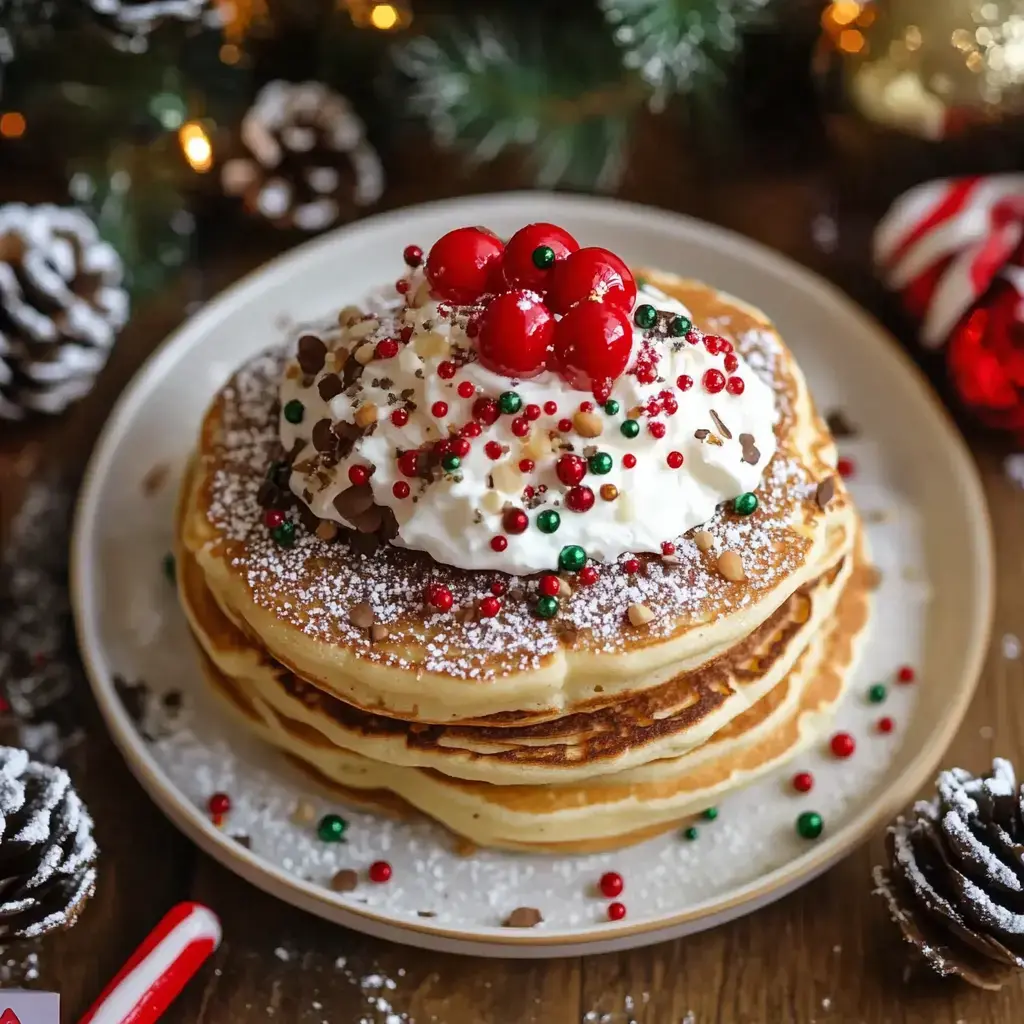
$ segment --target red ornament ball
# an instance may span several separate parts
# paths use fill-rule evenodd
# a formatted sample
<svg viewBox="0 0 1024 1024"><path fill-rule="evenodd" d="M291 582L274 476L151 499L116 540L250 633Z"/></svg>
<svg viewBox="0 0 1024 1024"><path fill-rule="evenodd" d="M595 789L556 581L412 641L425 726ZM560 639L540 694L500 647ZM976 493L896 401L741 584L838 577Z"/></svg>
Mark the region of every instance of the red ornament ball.
<svg viewBox="0 0 1024 1024"><path fill-rule="evenodd" d="M528 378L538 375L546 366L555 331L555 318L534 291L515 290L501 294L489 303L483 314L478 342L479 358L482 365L495 373L514 378Z"/></svg>
<svg viewBox="0 0 1024 1024"><path fill-rule="evenodd" d="M479 606L480 615L485 618L494 617L500 612L501 604L497 597L489 596L481 600Z"/></svg>
<svg viewBox="0 0 1024 1024"><path fill-rule="evenodd" d="M558 577L550 574L542 577L539 582L538 586L542 595L550 597L557 597L560 590L560 581Z"/></svg>
<svg viewBox="0 0 1024 1024"><path fill-rule="evenodd" d="M457 392L460 397L467 399L472 398L475 393L475 387L470 381L463 381L458 385Z"/></svg>
<svg viewBox="0 0 1024 1024"><path fill-rule="evenodd" d="M386 338L378 342L375 347L375 354L377 359L390 359L395 357L398 353L399 346L397 341L392 338Z"/></svg>
<svg viewBox="0 0 1024 1024"><path fill-rule="evenodd" d="M623 563L623 568L626 573L633 575L639 573L641 568L639 560L634 558L630 558Z"/></svg>
<svg viewBox="0 0 1024 1024"><path fill-rule="evenodd" d="M544 412L548 415L556 415L558 410L557 403L549 400L544 405Z"/></svg>
<svg viewBox="0 0 1024 1024"><path fill-rule="evenodd" d="M417 450L411 450L402 453L398 459L398 466L399 470L404 476L412 478L418 476L420 469L420 463L421 453Z"/></svg>
<svg viewBox="0 0 1024 1024"><path fill-rule="evenodd" d="M661 551L664 556L670 556L674 555L676 551L676 547L674 543L667 541L661 543Z"/></svg>
<svg viewBox="0 0 1024 1024"><path fill-rule="evenodd" d="M442 438L434 443L433 448L434 453L438 456L441 457L450 453L451 449L451 441L447 438Z"/></svg>
<svg viewBox="0 0 1024 1024"><path fill-rule="evenodd" d="M502 270L505 283L509 288L530 289L542 294L548 289L557 263L579 249L579 244L567 231L553 224L540 222L528 225L516 232L508 241L502 260ZM548 266L538 266L535 254L538 249L546 246L553 251L554 261Z"/></svg>
<svg viewBox="0 0 1024 1024"><path fill-rule="evenodd" d="M469 454L471 450L471 445L467 438L459 436L450 440L450 452L460 458L466 458Z"/></svg>
<svg viewBox="0 0 1024 1024"><path fill-rule="evenodd" d="M500 553L506 550L508 545L508 542L506 537L502 535L496 535L491 539L490 546L496 552Z"/></svg>
<svg viewBox="0 0 1024 1024"><path fill-rule="evenodd" d="M408 280L404 278L400 278L395 283L395 289L400 294L406 294L409 290L410 284Z"/></svg>
<svg viewBox="0 0 1024 1024"><path fill-rule="evenodd" d="M496 580L491 585L490 590L493 595L499 597L503 596L507 590L505 583L500 580Z"/></svg>
<svg viewBox="0 0 1024 1024"><path fill-rule="evenodd" d="M722 372L716 369L708 369L704 374L702 380L703 385L706 391L713 394L721 392L725 386L726 382L726 378Z"/></svg>
<svg viewBox="0 0 1024 1024"><path fill-rule="evenodd" d="M739 365L738 357L733 353L730 352L725 356L724 363L725 370L730 373L735 372Z"/></svg>
<svg viewBox="0 0 1024 1024"><path fill-rule="evenodd" d="M481 422L485 425L491 425L496 422L500 415L500 409L497 401L492 398L486 397L480 397L475 400L472 407L472 412L475 419Z"/></svg>
<svg viewBox="0 0 1024 1024"><path fill-rule="evenodd" d="M218 817L228 814L231 810L232 806L232 801L230 795L224 792L215 792L210 797L208 801L208 809L211 816Z"/></svg>
<svg viewBox="0 0 1024 1024"><path fill-rule="evenodd" d="M507 533L514 534L521 534L528 528L529 522L528 517L523 510L513 508L505 511L502 518L503 527Z"/></svg>
<svg viewBox="0 0 1024 1024"><path fill-rule="evenodd" d="M631 311L637 294L635 279L626 264L615 254L603 248L587 247L573 253L555 265L548 297L548 305L556 313L565 314L575 305L593 297L601 304L612 306L627 314Z"/></svg>
<svg viewBox="0 0 1024 1024"><path fill-rule="evenodd" d="M559 374L573 388L592 392L596 384L617 379L626 369L632 347L632 328L627 312L606 303L588 301L576 305L557 324L554 337L554 356Z"/></svg>
<svg viewBox="0 0 1024 1024"><path fill-rule="evenodd" d="M620 902L611 902L607 908L607 915L610 921L618 921L624 919L626 915L626 908L624 904Z"/></svg>
<svg viewBox="0 0 1024 1024"><path fill-rule="evenodd" d="M536 404L527 404L523 411L526 418L532 422L538 419L541 414L541 407Z"/></svg>
<svg viewBox="0 0 1024 1024"><path fill-rule="evenodd" d="M369 878L373 883L382 884L388 882L392 876L392 867L388 861L375 861L370 866L368 873Z"/></svg>
<svg viewBox="0 0 1024 1024"><path fill-rule="evenodd" d="M446 360L438 364L437 371L438 376L447 380L452 379L458 370L453 362Z"/></svg>
<svg viewBox="0 0 1024 1024"><path fill-rule="evenodd" d="M650 421L648 424L648 431L654 438L659 439L663 438L666 432L666 428L665 424L659 421Z"/></svg>
<svg viewBox="0 0 1024 1024"><path fill-rule="evenodd" d="M400 428L404 426L408 423L409 415L406 409L395 409L391 414L390 418L393 425Z"/></svg>
<svg viewBox="0 0 1024 1024"><path fill-rule="evenodd" d="M843 732L838 732L831 737L830 748L835 757L843 759L850 757L854 753L856 744L854 738L849 733Z"/></svg>
<svg viewBox="0 0 1024 1024"><path fill-rule="evenodd" d="M683 374L677 377L676 385L683 393L693 387L693 380L689 375Z"/></svg>
<svg viewBox="0 0 1024 1024"><path fill-rule="evenodd" d="M743 394L745 387L745 383L742 378L735 376L730 376L726 383L726 389L729 394L736 396Z"/></svg>
<svg viewBox="0 0 1024 1024"><path fill-rule="evenodd" d="M602 895L610 899L618 896L623 892L624 886L624 882L622 876L617 872L610 871L603 874L600 879L599 886Z"/></svg>
<svg viewBox="0 0 1024 1024"><path fill-rule="evenodd" d="M429 584L427 591L427 600L430 605L439 611L446 612L450 610L453 604L453 596L449 588L441 584Z"/></svg>
<svg viewBox="0 0 1024 1024"><path fill-rule="evenodd" d="M479 437L482 431L480 424L474 421L464 424L459 431L460 436L468 438Z"/></svg>
<svg viewBox="0 0 1024 1024"><path fill-rule="evenodd" d="M880 733L887 734L892 732L895 724L893 718L886 716L879 719L877 723L877 728Z"/></svg>
<svg viewBox="0 0 1024 1024"><path fill-rule="evenodd" d="M478 227L464 227L448 232L435 242L427 258L425 274L432 290L439 297L458 304L472 304L488 291L492 266L501 258L504 248L502 242L493 233Z"/></svg>
<svg viewBox="0 0 1024 1024"><path fill-rule="evenodd" d="M897 681L902 684L908 684L913 682L916 677L916 672L910 665L904 665L899 668L897 674Z"/></svg>
<svg viewBox="0 0 1024 1024"><path fill-rule="evenodd" d="M665 413L670 416L675 414L678 410L678 404L674 398L669 397L664 399L663 404L663 408Z"/></svg>
<svg viewBox="0 0 1024 1024"><path fill-rule="evenodd" d="M521 438L526 437L530 431L530 425L528 420L522 416L518 416L511 421L510 428L515 436Z"/></svg>
<svg viewBox="0 0 1024 1024"><path fill-rule="evenodd" d="M502 457L503 453L503 447L499 442L491 440L487 442L484 447L484 452L490 460L496 461Z"/></svg>
<svg viewBox="0 0 1024 1024"><path fill-rule="evenodd" d="M564 454L556 461L556 473L560 481L565 485L570 487L579 484L587 473L587 462L580 456L572 454Z"/></svg>
<svg viewBox="0 0 1024 1024"><path fill-rule="evenodd" d="M559 430L564 433L573 430L573 420L566 418L564 418L559 420L557 425Z"/></svg>
<svg viewBox="0 0 1024 1024"><path fill-rule="evenodd" d="M371 475L368 467L360 465L351 465L348 471L348 477L351 483L355 486L360 486L367 483Z"/></svg>
<svg viewBox="0 0 1024 1024"><path fill-rule="evenodd" d="M521 472L525 474L532 473L535 468L535 464L533 460L524 458L520 460L518 465Z"/></svg>
<svg viewBox="0 0 1024 1024"><path fill-rule="evenodd" d="M285 521L285 516L284 512L278 509L268 509L264 512L263 519L264 525L269 529L274 529L282 525Z"/></svg>
<svg viewBox="0 0 1024 1024"><path fill-rule="evenodd" d="M405 263L409 266L414 268L420 266L423 260L423 251L418 245L408 245L403 251L403 258Z"/></svg>
<svg viewBox="0 0 1024 1024"><path fill-rule="evenodd" d="M629 469L635 468L637 461L635 455L628 453L623 456L622 461L624 468Z"/></svg>
<svg viewBox="0 0 1024 1024"><path fill-rule="evenodd" d="M684 463L684 457L680 451L671 451L666 458L668 466L673 469L679 469Z"/></svg>
<svg viewBox="0 0 1024 1024"><path fill-rule="evenodd" d="M595 584L599 577L597 569L592 566L586 566L579 571L578 579L581 584L587 586L591 586Z"/></svg>
<svg viewBox="0 0 1024 1024"><path fill-rule="evenodd" d="M793 788L798 792L804 793L808 792L813 788L814 782L813 775L809 772L798 772L793 776L792 783Z"/></svg>
<svg viewBox="0 0 1024 1024"><path fill-rule="evenodd" d="M432 415L437 418L443 418L448 415L449 408L447 403L443 401L437 401L432 404L431 409Z"/></svg>
<svg viewBox="0 0 1024 1024"><path fill-rule="evenodd" d="M586 486L577 486L570 489L567 493L565 499L566 507L570 510L579 513L583 513L589 511L593 506L595 502L595 496L593 490Z"/></svg>
<svg viewBox="0 0 1024 1024"><path fill-rule="evenodd" d="M394 497L401 500L409 497L411 490L410 485L404 481L397 481L393 484L392 491Z"/></svg>

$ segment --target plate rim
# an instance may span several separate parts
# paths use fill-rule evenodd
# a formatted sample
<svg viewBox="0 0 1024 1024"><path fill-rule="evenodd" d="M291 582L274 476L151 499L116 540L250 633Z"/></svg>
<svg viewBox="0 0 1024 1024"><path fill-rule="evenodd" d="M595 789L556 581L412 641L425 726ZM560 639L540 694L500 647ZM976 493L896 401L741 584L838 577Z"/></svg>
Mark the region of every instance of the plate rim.
<svg viewBox="0 0 1024 1024"><path fill-rule="evenodd" d="M399 942L407 932L460 952L503 954L565 955L566 951L597 952L638 939L655 942L710 918L709 927L753 910L795 890L834 865L908 804L935 769L958 731L978 684L991 637L995 606L994 538L989 510L975 461L952 418L917 365L883 325L834 284L784 254L732 230L684 214L616 199L527 190L464 196L399 207L343 226L284 252L240 278L179 324L147 357L118 396L91 451L75 503L69 570L69 588L77 641L90 686L111 736L131 771L164 814L200 848L247 881L300 908L380 936L394 928ZM92 535L102 476L108 471L125 423L136 413L145 383L161 378L161 368L194 335L204 333L265 280L332 247L340 238L370 234L414 214L457 213L463 207L484 205L498 209L553 201L583 216L616 214L621 220L655 219L691 239L712 240L719 251L771 264L859 325L877 338L879 358L889 359L938 420L940 442L949 445L959 466L963 499L978 550L975 573L980 595L976 606L979 625L967 655L967 667L955 700L891 788L831 836L785 864L722 897L706 900L682 912L619 925L601 922L580 930L518 932L484 924L474 931L402 920L377 910L324 898L328 891L313 882L300 879L243 848L211 824L160 767L117 698L99 639L90 635L88 538Z"/></svg>

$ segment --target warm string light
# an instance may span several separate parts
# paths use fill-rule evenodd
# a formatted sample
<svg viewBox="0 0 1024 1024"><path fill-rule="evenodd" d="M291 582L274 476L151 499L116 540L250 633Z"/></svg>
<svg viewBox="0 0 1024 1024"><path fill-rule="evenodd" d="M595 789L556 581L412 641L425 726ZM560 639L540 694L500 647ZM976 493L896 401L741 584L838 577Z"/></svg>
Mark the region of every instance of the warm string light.
<svg viewBox="0 0 1024 1024"><path fill-rule="evenodd" d="M412 21L411 11L406 3L399 2L391 3L374 0L340 0L340 5L346 9L356 27L364 28L368 27L383 31L392 31L407 27Z"/></svg>
<svg viewBox="0 0 1024 1024"><path fill-rule="evenodd" d="M834 0L823 11L821 21L824 30L832 39L835 45L841 52L855 54L864 51L867 44L866 38L862 31L874 23L876 14L873 4L865 0Z"/></svg>
<svg viewBox="0 0 1024 1024"><path fill-rule="evenodd" d="M22 137L26 130L26 119L20 112L10 111L0 115L0 136L11 139L16 139Z"/></svg>
<svg viewBox="0 0 1024 1024"><path fill-rule="evenodd" d="M236 44L240 42L255 22L268 18L267 0L215 0L225 37L229 42Z"/></svg>
<svg viewBox="0 0 1024 1024"><path fill-rule="evenodd" d="M202 125L197 122L193 121L182 125L178 132L179 142L186 160L192 169L199 173L206 173L213 165L213 149L208 135Z"/></svg>

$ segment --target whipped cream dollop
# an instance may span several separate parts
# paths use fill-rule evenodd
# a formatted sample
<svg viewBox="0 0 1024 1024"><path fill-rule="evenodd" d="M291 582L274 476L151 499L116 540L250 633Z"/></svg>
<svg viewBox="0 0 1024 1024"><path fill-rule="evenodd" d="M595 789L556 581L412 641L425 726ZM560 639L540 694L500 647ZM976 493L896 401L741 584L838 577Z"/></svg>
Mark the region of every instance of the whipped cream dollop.
<svg viewBox="0 0 1024 1024"><path fill-rule="evenodd" d="M707 344L700 330L670 337L664 315L654 329L635 327L628 371L614 382L608 404L600 404L549 369L528 380L513 380L486 369L476 360L473 311L430 299L421 268L409 272L390 297L376 298L361 317L351 314L338 339L328 342L322 368L289 364L281 384L280 437L286 450L295 452L290 488L319 518L365 530L367 503L392 511L390 541L458 568L524 574L557 569L562 548L578 544L591 559L610 563L626 553L655 552L712 516L720 503L755 489L775 450L773 392L739 355ZM558 460L567 453L584 459L588 468L576 486L593 491L593 503L584 511L573 511L572 487L558 476ZM689 310L672 298L642 282L635 303L689 319ZM510 392L519 397L519 411L478 418L474 403ZM711 393L703 382L709 369L743 384ZM441 452L428 455L442 439L460 438L458 467ZM415 476L403 453L423 451Z"/></svg>

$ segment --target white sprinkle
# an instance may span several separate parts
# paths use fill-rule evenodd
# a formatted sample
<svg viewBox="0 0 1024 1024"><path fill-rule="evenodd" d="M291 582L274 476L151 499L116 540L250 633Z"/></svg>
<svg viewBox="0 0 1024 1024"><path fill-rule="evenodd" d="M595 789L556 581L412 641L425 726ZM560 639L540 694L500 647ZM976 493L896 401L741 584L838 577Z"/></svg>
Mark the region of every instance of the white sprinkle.
<svg viewBox="0 0 1024 1024"><path fill-rule="evenodd" d="M291 953L283 947L278 946L274 951L274 955L282 962L289 962L291 958Z"/></svg>
<svg viewBox="0 0 1024 1024"><path fill-rule="evenodd" d="M1020 639L1015 635L1011 633L1005 633L1002 638L1002 651L1003 657L1009 660L1018 660L1021 656L1022 648Z"/></svg>
<svg viewBox="0 0 1024 1024"><path fill-rule="evenodd" d="M1004 470L1009 480L1018 488L1024 489L1024 453L1016 453L1007 456L1004 461Z"/></svg>

